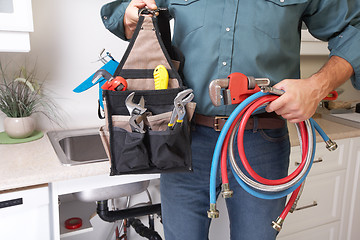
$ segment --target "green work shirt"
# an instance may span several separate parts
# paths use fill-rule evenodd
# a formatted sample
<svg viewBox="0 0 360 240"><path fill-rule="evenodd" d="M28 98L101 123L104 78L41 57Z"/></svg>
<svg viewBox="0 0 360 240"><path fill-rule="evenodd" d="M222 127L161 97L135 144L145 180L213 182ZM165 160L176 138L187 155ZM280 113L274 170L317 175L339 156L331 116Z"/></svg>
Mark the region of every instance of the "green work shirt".
<svg viewBox="0 0 360 240"><path fill-rule="evenodd" d="M211 102L208 91L209 84L213 79L226 78L230 73L239 72L249 76L270 78L272 85L284 79L295 79L300 78L300 58L301 26L303 21L312 35L320 40L327 41L330 55L336 55L345 59L353 66L355 74L352 78L352 84L360 90L360 0L156 0L157 6L167 8L174 19L174 30L172 42L185 55L184 74L184 84L194 90L198 113L209 115L230 115L235 106L233 105L214 107ZM104 5L101 11L102 20L106 28L119 37L125 40L123 21L124 13L129 1L116 1Z"/></svg>

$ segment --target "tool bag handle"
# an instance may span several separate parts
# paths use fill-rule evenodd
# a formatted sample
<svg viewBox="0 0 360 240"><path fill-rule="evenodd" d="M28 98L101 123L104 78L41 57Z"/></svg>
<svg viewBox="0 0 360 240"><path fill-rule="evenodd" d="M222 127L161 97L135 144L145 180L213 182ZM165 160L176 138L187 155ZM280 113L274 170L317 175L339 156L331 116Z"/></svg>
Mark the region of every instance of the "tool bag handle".
<svg viewBox="0 0 360 240"><path fill-rule="evenodd" d="M153 78L153 72L157 64L155 66L151 61L151 56L149 56L150 62L148 65L143 65L136 63L139 62L148 62L143 60L149 52L152 56L154 51L152 49L146 50L140 53L134 53L134 49L139 49L139 45L145 45L141 48L146 48L146 40L144 39L138 39L140 31L154 31L159 47L163 55L162 60L167 68L169 74L169 78L177 80L177 86L172 86L175 87L184 88L181 75L184 59L183 55L176 48L171 45L171 34L169 21L170 17L169 13L167 9L159 9L159 16L151 15L143 15L144 11L139 16L138 23L128 46L114 74L114 77L121 76L126 79L142 79ZM150 48L157 47L155 42L154 45L147 46ZM154 38L151 34L149 38ZM149 23L149 19L151 19L151 24ZM149 29L150 25L152 29ZM139 58L139 61L135 60Z"/></svg>

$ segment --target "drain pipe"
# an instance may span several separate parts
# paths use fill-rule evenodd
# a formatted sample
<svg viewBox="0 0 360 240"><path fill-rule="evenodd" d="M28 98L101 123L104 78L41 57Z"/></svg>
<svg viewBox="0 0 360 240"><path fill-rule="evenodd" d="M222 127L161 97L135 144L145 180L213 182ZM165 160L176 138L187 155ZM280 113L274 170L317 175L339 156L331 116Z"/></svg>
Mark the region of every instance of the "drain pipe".
<svg viewBox="0 0 360 240"><path fill-rule="evenodd" d="M131 208L121 210L117 210L109 211L108 204L108 200L104 200L102 201L97 201L97 213L101 219L107 222L115 222L115 221L124 219L137 217L144 216L152 214L161 214L161 204L155 204L147 206Z"/></svg>
<svg viewBox="0 0 360 240"><path fill-rule="evenodd" d="M129 218L128 220L130 224L135 230L139 235L150 240L162 240L161 236L154 230L149 227L147 227L138 219L133 218Z"/></svg>

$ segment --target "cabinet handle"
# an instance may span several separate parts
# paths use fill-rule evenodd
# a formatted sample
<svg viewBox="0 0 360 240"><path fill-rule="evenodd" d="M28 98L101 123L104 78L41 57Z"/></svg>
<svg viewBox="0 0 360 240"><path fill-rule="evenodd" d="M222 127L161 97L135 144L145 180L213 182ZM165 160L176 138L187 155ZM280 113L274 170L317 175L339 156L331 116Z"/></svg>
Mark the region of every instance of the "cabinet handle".
<svg viewBox="0 0 360 240"><path fill-rule="evenodd" d="M295 209L294 211L298 211L309 208L316 207L318 205L317 201L313 201L313 203L311 204L296 208Z"/></svg>
<svg viewBox="0 0 360 240"><path fill-rule="evenodd" d="M18 199L14 199L0 202L0 208L3 208L10 207L23 204L23 199L21 198L16 198Z"/></svg>
<svg viewBox="0 0 360 240"><path fill-rule="evenodd" d="M319 158L313 161L313 163L319 163L323 162L323 160L320 156ZM300 162L295 162L295 166L299 166L300 164Z"/></svg>

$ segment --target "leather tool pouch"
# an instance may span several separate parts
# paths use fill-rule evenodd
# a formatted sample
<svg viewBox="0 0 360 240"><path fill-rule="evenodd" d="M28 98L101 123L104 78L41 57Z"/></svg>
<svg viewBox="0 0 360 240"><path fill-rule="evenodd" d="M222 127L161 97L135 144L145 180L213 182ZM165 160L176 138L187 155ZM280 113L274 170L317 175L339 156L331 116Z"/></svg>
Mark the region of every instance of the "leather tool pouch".
<svg viewBox="0 0 360 240"><path fill-rule="evenodd" d="M182 124L176 124L172 130L168 126L174 106L174 99L178 93L185 89L178 70L181 65L179 61L181 55L171 46L169 20L167 11L161 10L159 16L140 14L137 27L126 51L113 76L120 76L126 79L128 85L126 91L103 90L106 125L100 128L100 134L111 164L111 170L110 175L156 173L179 171L192 171L191 156L191 140L189 123L195 110L195 103L190 102L186 106L186 115ZM144 133L133 131L129 123L130 114L124 102L131 92L135 92L133 102L138 103L143 97L148 114ZM166 67L169 75L168 89L155 90L153 71L160 64Z"/></svg>

